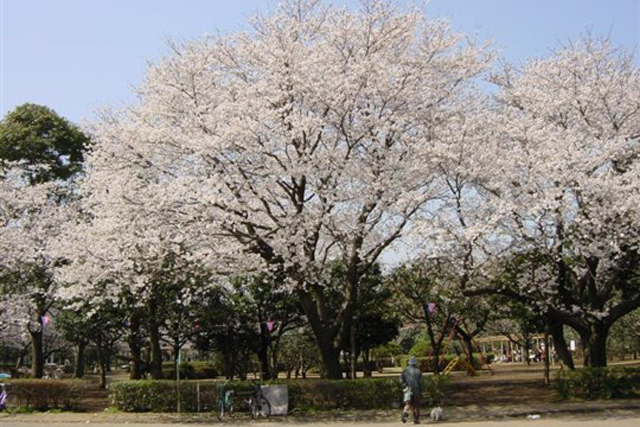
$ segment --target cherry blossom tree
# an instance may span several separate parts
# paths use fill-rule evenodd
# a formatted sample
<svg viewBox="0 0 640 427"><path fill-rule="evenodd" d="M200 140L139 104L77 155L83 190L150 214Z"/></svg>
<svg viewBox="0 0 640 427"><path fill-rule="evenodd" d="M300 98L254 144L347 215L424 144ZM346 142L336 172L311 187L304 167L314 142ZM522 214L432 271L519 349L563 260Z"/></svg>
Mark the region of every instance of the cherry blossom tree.
<svg viewBox="0 0 640 427"><path fill-rule="evenodd" d="M445 164L450 191L448 202L450 215L442 217L440 253L455 258L464 274L459 280L467 294L498 292L535 307L557 325L567 324L578 332L587 350L585 364L593 366L606 366L606 340L611 324L640 306L640 286L638 265L640 173L640 71L630 55L611 46L609 41L585 37L579 43L561 48L550 58L529 61L521 71L508 67L492 79L501 89L493 105L476 119L487 124L470 145L458 135L451 144L466 151L463 162L450 159ZM512 259L519 253L526 262L507 281L499 260Z"/></svg>
<svg viewBox="0 0 640 427"><path fill-rule="evenodd" d="M43 331L50 319L50 311L56 300L57 284L53 276L54 267L64 261L54 249L62 234L63 224L73 221L76 215L75 206L65 187L53 182L30 185L23 174L24 170L23 165L7 164L0 179L0 284L2 291L2 303L6 305L13 324L22 326L29 333L31 340L32 375L40 379L44 374Z"/></svg>
<svg viewBox="0 0 640 427"><path fill-rule="evenodd" d="M129 332L128 342L132 355L134 378L140 375L141 349L139 337L141 327L145 328L149 336L151 352L150 373L154 379L162 378L162 363L161 342L163 330L174 317L179 317L196 290L202 285L203 277L197 264L188 262L186 253L181 247L178 237L164 226L160 217L145 216L123 220L118 216L123 212L116 210L98 210L89 203L95 199L89 196L85 200L89 219L66 230L67 237L61 251L73 262L58 269L58 279L66 284L58 292L59 298L67 303L72 310L79 304L89 320L97 309L106 305L121 306L126 313ZM173 338L181 341L183 337L175 335L181 330L171 332Z"/></svg>
<svg viewBox="0 0 640 427"><path fill-rule="evenodd" d="M31 337L32 376L40 379L44 373L43 331L50 318L50 311L56 300L57 283L54 277L54 268L65 262L56 249L57 242L62 239L62 231L68 223L74 222L78 215L76 199L73 192L73 180L82 169L84 154L91 141L73 125L48 108L32 104L24 104L8 114L0 123L0 272L1 302L7 307L13 324L23 326Z"/></svg>
<svg viewBox="0 0 640 427"><path fill-rule="evenodd" d="M228 36L210 36L182 45L173 45L173 54L152 67L139 91L139 103L120 113L106 113L93 131L97 143L91 159L90 192L101 199L101 209L128 212L121 220L152 218L160 210L170 217L161 229L153 224L151 234L182 235L194 258L204 259L218 272L272 271L287 278L283 286L298 294L322 354L325 375L340 378L339 349L352 333L360 279L404 232L414 216L442 192L434 177L438 171L432 159L435 142L451 129L471 92L473 79L486 68L491 56L461 35L453 34L445 22L427 19L420 11L401 12L383 2L364 1L357 12L331 7L315 0L286 1L273 15L254 19L252 31ZM324 305L322 279L326 263L339 259L346 265L345 298L336 314ZM144 234L143 229L131 229L131 233Z"/></svg>

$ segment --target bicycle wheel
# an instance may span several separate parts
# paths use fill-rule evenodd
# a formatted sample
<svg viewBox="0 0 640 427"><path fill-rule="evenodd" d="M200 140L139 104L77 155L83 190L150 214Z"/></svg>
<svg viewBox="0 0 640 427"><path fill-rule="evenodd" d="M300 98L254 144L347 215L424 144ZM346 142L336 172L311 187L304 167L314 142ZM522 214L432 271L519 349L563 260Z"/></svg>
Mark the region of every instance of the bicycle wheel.
<svg viewBox="0 0 640 427"><path fill-rule="evenodd" d="M219 420L223 420L224 416L225 416L224 403L220 400L218 401L217 410L217 417Z"/></svg>
<svg viewBox="0 0 640 427"><path fill-rule="evenodd" d="M271 414L271 407L270 403L266 398L261 396L260 398L260 402L259 415L265 417L269 417Z"/></svg>
<svg viewBox="0 0 640 427"><path fill-rule="evenodd" d="M223 419L227 418L232 415L233 409L233 405L234 404L230 403L225 404L222 400L218 402L217 411L217 418L222 421Z"/></svg>
<svg viewBox="0 0 640 427"><path fill-rule="evenodd" d="M258 404L256 400L252 395L247 401L249 412L252 418L256 420L259 415L259 408Z"/></svg>

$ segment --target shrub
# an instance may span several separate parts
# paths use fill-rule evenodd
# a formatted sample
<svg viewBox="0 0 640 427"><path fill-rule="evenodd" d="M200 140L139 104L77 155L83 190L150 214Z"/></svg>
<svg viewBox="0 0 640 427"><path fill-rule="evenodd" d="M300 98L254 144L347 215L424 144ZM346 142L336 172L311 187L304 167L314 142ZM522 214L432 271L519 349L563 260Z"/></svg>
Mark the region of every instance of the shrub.
<svg viewBox="0 0 640 427"><path fill-rule="evenodd" d="M16 408L23 408L29 410L44 410L56 408L69 410L77 408L78 400L87 384L78 380L56 380L34 379L12 379L8 390L10 406Z"/></svg>
<svg viewBox="0 0 640 427"><path fill-rule="evenodd" d="M296 408L303 410L368 409L387 409L399 407L402 394L398 378L371 378L367 379L347 380L279 380L270 383L287 385L289 394L289 410ZM125 412L172 412L177 410L177 387L175 381L128 381L111 384L110 395L112 405ZM444 395L447 382L443 377L425 376L425 401L431 403L440 403ZM217 386L222 382L200 382L200 411L214 411L217 400ZM181 383L180 388L181 411L193 412L198 411L196 383ZM254 384L249 381L230 382L226 387L246 394Z"/></svg>
<svg viewBox="0 0 640 427"><path fill-rule="evenodd" d="M555 388L557 396L561 399L579 398L588 399L606 399L627 397L640 396L640 368L623 368L615 367L613 368L583 368L572 371L568 370L564 370L560 371L555 381Z"/></svg>
<svg viewBox="0 0 640 427"><path fill-rule="evenodd" d="M180 364L180 379L215 379L218 375L218 370L213 365L208 362L190 362L188 363L184 362ZM176 376L175 370L175 366L173 362L163 362L163 374L164 378L173 380Z"/></svg>
<svg viewBox="0 0 640 427"><path fill-rule="evenodd" d="M422 372L434 372L435 359L430 355L429 357L417 357L418 365ZM452 355L443 355L445 356L440 356L439 361L440 372L442 372L446 367L456 356ZM410 356L406 355L397 357L397 364L404 369L407 366ZM478 369L485 365L484 364L480 356L475 355L474 358L474 367ZM459 364L454 369L454 371L463 371L467 369L463 365ZM460 356L460 360L466 360L466 356Z"/></svg>
<svg viewBox="0 0 640 427"><path fill-rule="evenodd" d="M179 393L177 382L162 380L139 380L135 381L127 381L111 384L109 388L109 395L112 406L124 412L177 412L178 394L180 398L180 409L185 412L212 411L215 407L216 399L215 386L213 382L203 383L181 382ZM198 409L198 386L200 390L200 406Z"/></svg>
<svg viewBox="0 0 640 427"><path fill-rule="evenodd" d="M375 371L377 368L376 361L372 360L371 360L366 363L362 362L363 361L358 361L356 365L356 370L360 372L361 372L365 371L365 367L367 371ZM346 364L342 363L341 366L342 372L350 372L351 370L351 365Z"/></svg>
<svg viewBox="0 0 640 427"><path fill-rule="evenodd" d="M431 346L429 342L425 339L418 339L413 346L408 352L412 355L418 355L422 357L424 355L428 355L431 351Z"/></svg>
<svg viewBox="0 0 640 427"><path fill-rule="evenodd" d="M291 408L324 410L343 409L387 409L400 406L401 388L397 378L368 378L370 379L346 380L315 380L287 382L289 390L289 402Z"/></svg>

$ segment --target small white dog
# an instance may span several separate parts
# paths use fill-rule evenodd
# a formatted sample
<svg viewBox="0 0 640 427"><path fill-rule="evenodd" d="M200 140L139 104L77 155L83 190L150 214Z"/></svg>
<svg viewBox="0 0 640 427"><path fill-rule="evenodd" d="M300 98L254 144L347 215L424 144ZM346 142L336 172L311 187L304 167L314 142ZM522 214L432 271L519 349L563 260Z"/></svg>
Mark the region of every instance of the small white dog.
<svg viewBox="0 0 640 427"><path fill-rule="evenodd" d="M431 410L430 415L431 420L435 422L440 421L443 419L443 412L442 408L438 406L439 407L435 407Z"/></svg>

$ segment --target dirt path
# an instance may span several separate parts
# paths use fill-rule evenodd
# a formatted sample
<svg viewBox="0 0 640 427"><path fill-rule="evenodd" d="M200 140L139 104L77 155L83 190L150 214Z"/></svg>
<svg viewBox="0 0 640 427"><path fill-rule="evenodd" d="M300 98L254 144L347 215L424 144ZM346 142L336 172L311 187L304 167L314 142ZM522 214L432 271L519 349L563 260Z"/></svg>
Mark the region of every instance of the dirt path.
<svg viewBox="0 0 640 427"><path fill-rule="evenodd" d="M20 415L9 418L0 418L0 427L77 427L81 425L88 425L96 427L105 427L117 425L125 425L129 427L160 427L164 426L203 427L218 424L217 420L203 421L160 419L152 416L145 419L139 416L124 418L118 415L106 416L95 416L76 414L51 414L47 416L39 415ZM465 427L488 427L492 426L507 427L542 426L549 427L600 427L604 425L608 427L637 427L640 423L640 413L619 413L610 413L605 416L583 416L545 417L533 420L525 418L484 421L454 422L446 421L437 424ZM232 426L271 427L279 424L294 425L303 425L307 427L399 427L404 425L398 420L330 421L307 421L296 419L280 419L279 422L255 422L248 420L240 420L225 424Z"/></svg>

